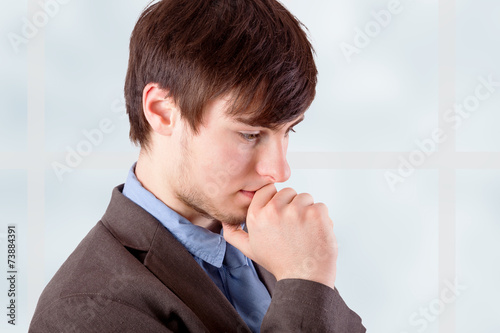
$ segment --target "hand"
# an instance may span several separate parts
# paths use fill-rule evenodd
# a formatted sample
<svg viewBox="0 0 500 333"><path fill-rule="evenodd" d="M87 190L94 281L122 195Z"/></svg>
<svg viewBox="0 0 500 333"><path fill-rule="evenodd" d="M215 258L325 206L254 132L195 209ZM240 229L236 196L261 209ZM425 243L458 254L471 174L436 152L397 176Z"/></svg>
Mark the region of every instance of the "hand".
<svg viewBox="0 0 500 333"><path fill-rule="evenodd" d="M291 188L285 188L278 192L272 183L256 191L249 207L246 222L248 234L239 227L223 224L224 232L224 238L250 258L271 272L278 280L290 278L304 279L322 283L334 289L338 248L333 228L333 222L329 217L326 205L319 203L314 203L312 196L306 193L298 194Z"/></svg>

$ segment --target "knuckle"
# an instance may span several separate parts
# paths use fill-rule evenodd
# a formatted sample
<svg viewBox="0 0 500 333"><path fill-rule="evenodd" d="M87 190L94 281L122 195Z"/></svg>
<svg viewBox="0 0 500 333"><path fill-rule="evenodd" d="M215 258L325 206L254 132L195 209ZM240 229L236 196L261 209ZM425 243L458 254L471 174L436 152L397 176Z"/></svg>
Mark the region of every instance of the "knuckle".
<svg viewBox="0 0 500 333"><path fill-rule="evenodd" d="M287 207L288 208L287 210L288 214L292 217L299 217L301 214L304 208L301 206L296 204L292 204Z"/></svg>
<svg viewBox="0 0 500 333"><path fill-rule="evenodd" d="M315 203L314 206L316 206L318 209L328 211L328 207L326 206L327 205L321 202L317 202L319 203Z"/></svg>
<svg viewBox="0 0 500 333"><path fill-rule="evenodd" d="M312 195L308 193L301 193L297 195L301 200L305 201L314 202L314 199Z"/></svg>
<svg viewBox="0 0 500 333"><path fill-rule="evenodd" d="M329 219L328 213L328 209L326 205L322 203L316 203L312 205L305 208L305 214L306 218L311 219L318 220Z"/></svg>
<svg viewBox="0 0 500 333"><path fill-rule="evenodd" d="M320 213L327 217L328 217L329 213L328 211L328 207L323 203L315 203L314 205L318 211Z"/></svg>
<svg viewBox="0 0 500 333"><path fill-rule="evenodd" d="M267 210L272 211L278 211L279 209L279 205L277 201L276 200L272 200L268 202L266 206Z"/></svg>
<svg viewBox="0 0 500 333"><path fill-rule="evenodd" d="M280 207L276 202L270 202L262 212L261 216L259 216L259 221L262 223L270 223L271 221L275 221L279 220L281 212Z"/></svg>
<svg viewBox="0 0 500 333"><path fill-rule="evenodd" d="M293 195L297 195L297 193L293 188L287 187L285 188L283 188L280 192L284 194Z"/></svg>
<svg viewBox="0 0 500 333"><path fill-rule="evenodd" d="M309 220L315 220L319 218L320 218L320 213L318 209L314 206L309 206L305 208L304 213L306 219Z"/></svg>

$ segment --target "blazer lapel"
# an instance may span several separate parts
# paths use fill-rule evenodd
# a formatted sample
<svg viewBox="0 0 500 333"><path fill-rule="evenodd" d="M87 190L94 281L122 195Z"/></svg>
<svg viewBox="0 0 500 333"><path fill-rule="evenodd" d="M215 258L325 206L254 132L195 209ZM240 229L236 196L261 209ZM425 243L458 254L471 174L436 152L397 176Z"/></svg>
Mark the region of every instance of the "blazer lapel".
<svg viewBox="0 0 500 333"><path fill-rule="evenodd" d="M247 326L231 304L184 247L164 228L158 228L158 231L154 238L151 248L145 260L145 266L154 274L188 306L201 320L211 332L232 332L237 327L246 328L242 331L249 331Z"/></svg>
<svg viewBox="0 0 500 333"><path fill-rule="evenodd" d="M196 315L211 332L233 332L237 327L239 332L250 332L248 327L231 304L198 264L184 246L177 241L169 231L165 228L152 216L122 194L123 184L114 189L110 205L102 219L102 221L120 242L125 246L147 252L144 264L160 281L180 298Z"/></svg>

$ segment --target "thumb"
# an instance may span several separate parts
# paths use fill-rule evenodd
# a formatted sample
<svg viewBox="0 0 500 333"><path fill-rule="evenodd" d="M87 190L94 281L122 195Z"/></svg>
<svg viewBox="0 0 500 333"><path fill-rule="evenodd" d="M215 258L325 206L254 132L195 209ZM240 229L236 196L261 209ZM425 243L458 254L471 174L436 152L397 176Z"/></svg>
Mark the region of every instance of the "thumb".
<svg viewBox="0 0 500 333"><path fill-rule="evenodd" d="M242 230L241 226L227 225L229 224L222 223L223 229L223 236L225 240L235 247L241 251L244 255L253 260L253 253L251 249L248 233Z"/></svg>

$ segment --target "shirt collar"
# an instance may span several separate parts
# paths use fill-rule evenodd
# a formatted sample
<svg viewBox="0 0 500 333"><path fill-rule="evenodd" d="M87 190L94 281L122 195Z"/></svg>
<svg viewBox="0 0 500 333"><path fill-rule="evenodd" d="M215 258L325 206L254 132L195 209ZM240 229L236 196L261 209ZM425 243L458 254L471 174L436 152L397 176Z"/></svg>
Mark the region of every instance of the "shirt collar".
<svg viewBox="0 0 500 333"><path fill-rule="evenodd" d="M193 255L216 267L221 268L226 250L226 242L222 235L214 233L202 227L194 225L188 220L173 210L142 186L135 174L135 170L136 162L129 171L123 190L123 194L145 210L158 220L164 227L168 229L179 242Z"/></svg>

